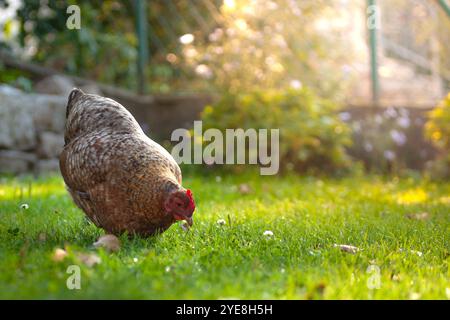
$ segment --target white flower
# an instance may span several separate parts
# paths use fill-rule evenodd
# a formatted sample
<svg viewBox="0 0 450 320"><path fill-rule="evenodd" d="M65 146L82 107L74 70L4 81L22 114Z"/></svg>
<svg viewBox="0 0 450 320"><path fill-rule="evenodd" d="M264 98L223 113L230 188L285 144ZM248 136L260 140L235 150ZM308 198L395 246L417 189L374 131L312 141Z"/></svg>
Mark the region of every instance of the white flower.
<svg viewBox="0 0 450 320"><path fill-rule="evenodd" d="M215 47L213 50L213 51L216 55L220 55L223 54L223 50L224 51L222 47Z"/></svg>
<svg viewBox="0 0 450 320"><path fill-rule="evenodd" d="M232 27L230 27L226 29L226 34L230 37L232 38L233 37L237 34L237 31Z"/></svg>
<svg viewBox="0 0 450 320"><path fill-rule="evenodd" d="M423 253L419 251L413 250L411 250L411 253L415 254L420 257L424 254Z"/></svg>
<svg viewBox="0 0 450 320"><path fill-rule="evenodd" d="M213 72L211 70L208 66L204 64L199 64L201 65L196 66L195 71L198 75L204 78L208 79L212 77L213 76Z"/></svg>
<svg viewBox="0 0 450 320"><path fill-rule="evenodd" d="M396 144L400 146L405 144L405 143L407 139L405 135L405 134L396 130L392 130L390 133L390 135L392 139Z"/></svg>
<svg viewBox="0 0 450 320"><path fill-rule="evenodd" d="M193 42L195 38L194 35L187 33L189 34L186 34L182 35L179 39L180 42L185 45L189 44Z"/></svg>
<svg viewBox="0 0 450 320"><path fill-rule="evenodd" d="M198 53L196 49L191 47L184 49L183 52L186 58L191 59L195 57Z"/></svg>
<svg viewBox="0 0 450 320"><path fill-rule="evenodd" d="M346 64L342 66L341 69L341 70L345 76L351 73L352 71L352 67L349 65Z"/></svg>
<svg viewBox="0 0 450 320"><path fill-rule="evenodd" d="M221 182L222 180L221 176L216 176L215 179L216 182Z"/></svg>
<svg viewBox="0 0 450 320"><path fill-rule="evenodd" d="M375 123L377 124L381 124L383 121L382 115L381 117L378 113L375 117Z"/></svg>
<svg viewBox="0 0 450 320"><path fill-rule="evenodd" d="M409 111L405 108L401 108L398 110L401 116L404 117L409 117Z"/></svg>
<svg viewBox="0 0 450 320"><path fill-rule="evenodd" d="M216 223L221 226L221 225L225 225L226 223L227 222L223 219L219 219L219 221L218 219Z"/></svg>
<svg viewBox="0 0 450 320"><path fill-rule="evenodd" d="M169 266L168 265L165 269L165 272L170 272L171 271L171 267Z"/></svg>
<svg viewBox="0 0 450 320"><path fill-rule="evenodd" d="M231 12L234 8L235 10L236 5L235 0L224 0L223 3L223 5L225 10L230 10Z"/></svg>
<svg viewBox="0 0 450 320"><path fill-rule="evenodd" d="M302 88L302 84L301 81L297 80L291 80L290 82L290 86L294 89L300 89Z"/></svg>
<svg viewBox="0 0 450 320"><path fill-rule="evenodd" d="M393 107L389 107L384 113L384 116L387 118L393 118L397 117L397 112Z"/></svg>
<svg viewBox="0 0 450 320"><path fill-rule="evenodd" d="M360 122L354 122L352 125L352 129L357 133L361 131L361 126Z"/></svg>
<svg viewBox="0 0 450 320"><path fill-rule="evenodd" d="M394 152L390 150L386 150L385 152L384 150L384 155L385 159L386 159L390 161L394 160L396 157L395 153Z"/></svg>
<svg viewBox="0 0 450 320"><path fill-rule="evenodd" d="M212 32L209 36L209 40L212 42L215 42L220 40L223 35L224 32L223 31L221 28L216 28L213 33Z"/></svg>
<svg viewBox="0 0 450 320"><path fill-rule="evenodd" d="M29 205L25 203L23 204L22 205L21 203L20 208L25 210L29 209Z"/></svg>
<svg viewBox="0 0 450 320"><path fill-rule="evenodd" d="M397 122L400 127L404 128L408 128L410 125L410 120L408 116L403 116L399 118L398 118Z"/></svg>
<svg viewBox="0 0 450 320"><path fill-rule="evenodd" d="M351 119L351 114L348 112L343 112L339 114L340 119L343 121L347 121Z"/></svg>
<svg viewBox="0 0 450 320"><path fill-rule="evenodd" d="M296 0L289 0L289 9L295 16L300 17L302 15L302 11L298 5L298 4Z"/></svg>
<svg viewBox="0 0 450 320"><path fill-rule="evenodd" d="M138 262L138 258L134 257L133 260L133 262L137 263Z"/></svg>
<svg viewBox="0 0 450 320"><path fill-rule="evenodd" d="M15 18L16 16L16 11L20 8L22 4L21 1L7 1L7 3L6 7L1 5L0 10L0 25L4 24L8 21Z"/></svg>
<svg viewBox="0 0 450 320"><path fill-rule="evenodd" d="M287 47L287 45L285 40L283 36L278 34L277 36L276 34L272 40L272 43L276 46L283 49Z"/></svg>
<svg viewBox="0 0 450 320"><path fill-rule="evenodd" d="M278 7L277 3L273 2L274 1L270 1L268 2L267 3L267 8L270 10L276 10Z"/></svg>
<svg viewBox="0 0 450 320"><path fill-rule="evenodd" d="M364 144L364 150L367 152L371 152L373 149L373 145L371 143L367 142Z"/></svg>
<svg viewBox="0 0 450 320"><path fill-rule="evenodd" d="M273 236L274 235L272 231L268 230L264 231L263 235L269 238Z"/></svg>

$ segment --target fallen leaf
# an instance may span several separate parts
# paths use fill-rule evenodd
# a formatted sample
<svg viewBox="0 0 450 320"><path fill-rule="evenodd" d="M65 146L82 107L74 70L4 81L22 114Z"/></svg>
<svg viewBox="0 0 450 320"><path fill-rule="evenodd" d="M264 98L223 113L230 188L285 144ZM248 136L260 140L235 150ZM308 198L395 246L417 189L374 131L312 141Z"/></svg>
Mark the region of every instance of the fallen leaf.
<svg viewBox="0 0 450 320"><path fill-rule="evenodd" d="M393 274L391 278L393 281L399 282L401 279L400 275L396 274Z"/></svg>
<svg viewBox="0 0 450 320"><path fill-rule="evenodd" d="M45 242L47 238L47 237L46 233L42 232L40 234L39 232L38 239L40 242Z"/></svg>
<svg viewBox="0 0 450 320"><path fill-rule="evenodd" d="M357 247L349 245L342 245L334 244L334 247L340 248L342 251L353 254L356 254L360 249Z"/></svg>
<svg viewBox="0 0 450 320"><path fill-rule="evenodd" d="M409 219L422 221L430 219L429 218L429 213L427 212L420 212L422 213L406 214L405 217Z"/></svg>
<svg viewBox="0 0 450 320"><path fill-rule="evenodd" d="M60 262L64 260L64 259L67 255L67 253L64 249L58 248L56 248L52 256L52 260L56 262Z"/></svg>
<svg viewBox="0 0 450 320"><path fill-rule="evenodd" d="M419 300L421 298L421 294L416 292L411 292L413 293L410 293L409 299L412 300Z"/></svg>
<svg viewBox="0 0 450 320"><path fill-rule="evenodd" d="M107 234L100 237L93 245L97 248L103 248L110 252L116 252L120 250L120 245L121 247L120 241L117 237L111 234Z"/></svg>
<svg viewBox="0 0 450 320"><path fill-rule="evenodd" d="M78 254L78 259L84 264L89 267L91 267L97 264L100 264L101 262L101 258L95 254L93 253L82 253Z"/></svg>
<svg viewBox="0 0 450 320"><path fill-rule="evenodd" d="M238 188L239 193L243 194L243 195L251 193L252 191L251 187L248 184L244 183L242 184L240 184Z"/></svg>

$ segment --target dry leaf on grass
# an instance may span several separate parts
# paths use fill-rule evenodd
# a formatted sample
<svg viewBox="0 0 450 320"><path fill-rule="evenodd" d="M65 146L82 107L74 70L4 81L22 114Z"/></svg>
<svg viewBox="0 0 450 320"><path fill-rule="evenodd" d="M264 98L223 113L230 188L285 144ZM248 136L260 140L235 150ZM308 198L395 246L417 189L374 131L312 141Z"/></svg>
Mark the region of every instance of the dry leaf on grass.
<svg viewBox="0 0 450 320"><path fill-rule="evenodd" d="M40 242L45 242L47 238L47 237L46 233L42 232L40 234L39 232L38 239Z"/></svg>
<svg viewBox="0 0 450 320"><path fill-rule="evenodd" d="M52 256L52 260L56 262L60 262L64 260L64 258L68 255L66 251L65 250L60 248L56 248Z"/></svg>
<svg viewBox="0 0 450 320"><path fill-rule="evenodd" d="M97 264L100 264L101 262L101 258L95 254L93 253L79 253L77 256L81 263L85 264L86 266L91 267Z"/></svg>
<svg viewBox="0 0 450 320"><path fill-rule="evenodd" d="M411 292L409 296L409 299L412 300L417 300L421 299L421 294L416 292Z"/></svg>
<svg viewBox="0 0 450 320"><path fill-rule="evenodd" d="M356 254L360 249L357 247L349 245L342 245L334 244L334 247L340 248L342 251L353 254Z"/></svg>
<svg viewBox="0 0 450 320"><path fill-rule="evenodd" d="M416 220L424 221L429 219L429 213L427 212L423 212L419 213L411 214L406 214L405 217L409 219Z"/></svg>
<svg viewBox="0 0 450 320"><path fill-rule="evenodd" d="M248 184L244 183L242 184L240 184L238 188L239 193L244 194L242 195L250 194L252 191L251 187Z"/></svg>
<svg viewBox="0 0 450 320"><path fill-rule="evenodd" d="M116 252L120 250L120 245L121 247L120 241L117 237L111 234L107 234L100 237L93 245L97 248L103 248L108 251L111 252Z"/></svg>

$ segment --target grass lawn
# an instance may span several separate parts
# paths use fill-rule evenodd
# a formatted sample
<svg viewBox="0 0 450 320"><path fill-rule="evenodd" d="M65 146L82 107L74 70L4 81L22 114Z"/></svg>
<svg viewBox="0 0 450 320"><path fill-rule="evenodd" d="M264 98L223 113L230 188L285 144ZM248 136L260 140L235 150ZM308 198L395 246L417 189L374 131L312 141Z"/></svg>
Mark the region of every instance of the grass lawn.
<svg viewBox="0 0 450 320"><path fill-rule="evenodd" d="M193 189L197 204L193 228L187 232L174 224L165 234L149 239L121 239L122 245L120 252L110 254L91 245L104 232L85 221L83 213L71 202L60 177L30 178L0 178L0 298L69 298L140 298L158 299L175 298L326 299L413 299L450 299L450 183L435 183L413 178L356 177L340 179L253 177L248 175L229 177L186 177L184 185ZM81 266L81 290L69 290L66 285L68 265ZM80 260L80 253L95 253L101 258L101 263L89 267ZM65 248L69 255L59 263L52 260L54 248ZM334 244L357 246L360 250L354 254L344 251ZM252 190L247 195L239 192L241 183L247 183ZM224 219L227 223L219 226L218 219ZM263 235L268 230L273 232L273 236ZM379 289L373 288L378 284L377 271L379 271ZM29 204L29 209L21 208L21 204Z"/></svg>

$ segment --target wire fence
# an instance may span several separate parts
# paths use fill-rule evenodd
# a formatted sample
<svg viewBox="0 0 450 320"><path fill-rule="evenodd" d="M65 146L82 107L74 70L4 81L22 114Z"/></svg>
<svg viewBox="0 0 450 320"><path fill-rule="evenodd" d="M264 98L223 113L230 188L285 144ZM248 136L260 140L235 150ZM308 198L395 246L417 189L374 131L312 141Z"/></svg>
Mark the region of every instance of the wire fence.
<svg viewBox="0 0 450 320"><path fill-rule="evenodd" d="M17 16L20 23L18 40L10 47L23 46L20 56L70 73L111 83L144 93L211 92L249 89L253 86L262 87L310 86L322 95L358 105L389 105L393 104L431 106L450 90L450 9L447 0L319 0L315 1L293 0L137 0L92 2L87 0L71 1L34 1L0 0L0 9L7 2L19 2ZM67 30L65 25L67 17L66 8L75 3L81 7L82 25L80 30ZM0 40L0 46L5 41L8 30L13 30L13 24L2 18L0 25L4 30ZM368 9L374 4L379 21L375 30L368 29L368 22L374 12Z"/></svg>
<svg viewBox="0 0 450 320"><path fill-rule="evenodd" d="M330 20L321 27L335 33L334 23L340 24L340 19L349 19L350 23L341 23L340 33L357 34L352 39L352 50L369 50L367 24L368 5L373 4L377 6L381 22L377 29L378 45L375 49L378 57L376 70L371 70L369 55L363 52L354 52L353 61L347 61L337 68L350 70L357 84L347 94L347 98L357 104L368 104L374 95L368 82L375 81L368 74L376 72L380 82L379 89L380 104L398 104L429 105L440 99L450 88L450 65L447 58L450 53L450 20L445 1L407 0L349 1L340 1L339 8L326 1L318 1L319 5L328 6L336 13L328 16L326 10L314 10L298 1L216 1L203 0L194 2L178 1L167 1L164 6L150 6L149 11L151 19L155 23L150 25L151 59L158 64L169 61L178 72L186 74L186 65L176 64L178 57L183 57L183 45L188 45L194 41L209 44L218 30L230 31L230 17L237 19L250 16L241 13L252 9L252 3L262 7L272 7L272 15L277 15L276 10L298 12L302 15L305 8L313 12L301 20L307 25L319 25L319 33L322 15ZM289 42L286 47L296 47L302 40L302 29L298 30L295 39L287 37L288 32L273 27L271 38L279 37ZM302 47L304 55L311 55L315 49L311 42ZM270 18L262 16L260 28L270 26ZM296 26L293 21L283 21L285 27ZM229 15L231 10L235 10L234 14ZM339 17L343 11L348 12ZM299 59L298 64L305 63ZM305 43L310 39L304 38ZM300 76L300 81L305 80Z"/></svg>

